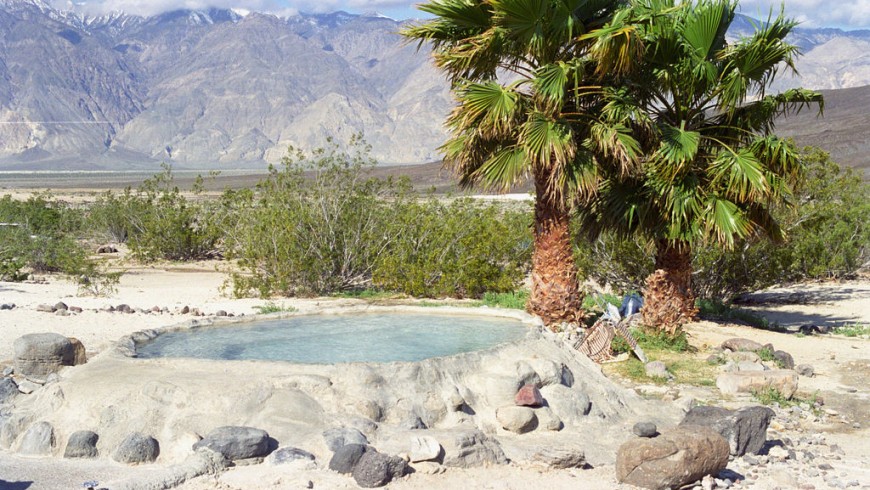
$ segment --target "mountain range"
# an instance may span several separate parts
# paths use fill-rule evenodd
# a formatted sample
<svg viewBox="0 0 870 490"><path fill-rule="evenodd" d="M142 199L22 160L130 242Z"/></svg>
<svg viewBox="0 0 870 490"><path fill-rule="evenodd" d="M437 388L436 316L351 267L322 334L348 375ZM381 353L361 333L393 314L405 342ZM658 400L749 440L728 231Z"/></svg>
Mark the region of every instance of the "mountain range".
<svg viewBox="0 0 870 490"><path fill-rule="evenodd" d="M431 64L425 51L404 43L396 33L404 23L377 15L353 15L342 12L286 17L228 9L178 10L148 17L115 13L95 17L53 8L40 0L0 0L0 170L151 169L164 160L182 168L259 168L279 161L289 145L305 148L321 147L329 135L340 141L363 132L375 158L387 164L410 164L436 161L445 134L442 124L452 105L448 82ZM779 88L797 85L821 89L839 89L870 84L870 31L797 28L790 39L805 52L798 64L799 77L784 77ZM741 17L733 26L732 37L748 34L753 28L751 19Z"/></svg>

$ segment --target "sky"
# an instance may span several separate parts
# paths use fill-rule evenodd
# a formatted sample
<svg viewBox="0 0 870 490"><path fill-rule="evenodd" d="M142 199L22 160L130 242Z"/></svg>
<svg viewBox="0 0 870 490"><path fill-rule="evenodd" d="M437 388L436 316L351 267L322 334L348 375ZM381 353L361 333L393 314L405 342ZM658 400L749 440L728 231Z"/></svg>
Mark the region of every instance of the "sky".
<svg viewBox="0 0 870 490"><path fill-rule="evenodd" d="M281 15L292 15L298 12L327 12L342 10L354 13L365 13L378 12L397 19L419 18L423 15L413 7L421 0L88 0L85 8L94 13L109 10L122 10L128 13L149 15L182 8L199 9L209 7L239 8L248 10L275 13ZM870 0L785 0L786 14L800 21L804 27L837 27L845 29L870 29ZM740 0L740 13L759 18L766 18L771 8L777 12L782 2L778 0ZM70 0L55 0L55 4Z"/></svg>

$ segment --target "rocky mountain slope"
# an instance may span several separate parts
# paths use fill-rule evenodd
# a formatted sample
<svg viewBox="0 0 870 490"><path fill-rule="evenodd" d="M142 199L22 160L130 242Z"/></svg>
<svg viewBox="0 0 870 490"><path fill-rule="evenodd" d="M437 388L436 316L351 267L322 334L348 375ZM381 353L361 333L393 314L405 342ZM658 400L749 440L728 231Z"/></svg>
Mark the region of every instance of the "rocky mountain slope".
<svg viewBox="0 0 870 490"><path fill-rule="evenodd" d="M38 0L0 0L0 170L33 169L117 169L154 168L161 160L186 168L226 168L259 167L279 161L288 146L317 147L330 135L342 140L362 131L377 158L386 163L422 163L439 159L437 148L444 138L442 123L452 104L447 83L416 47L403 44L397 33L402 23L384 17L351 15L341 12L325 15L300 15L288 18L216 9L199 11L179 10L147 18L117 13L96 17L57 10ZM870 31L846 32L833 29L798 29L794 38L806 53L799 65L803 85L816 88L839 88L870 84ZM749 31L751 24L744 18L734 30L735 37Z"/></svg>

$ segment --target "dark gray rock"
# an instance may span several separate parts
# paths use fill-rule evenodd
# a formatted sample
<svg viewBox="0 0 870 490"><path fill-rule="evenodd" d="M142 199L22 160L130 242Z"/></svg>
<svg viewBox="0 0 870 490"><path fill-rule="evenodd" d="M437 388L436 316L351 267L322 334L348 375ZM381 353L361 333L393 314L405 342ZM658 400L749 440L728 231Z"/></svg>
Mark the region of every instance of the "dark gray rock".
<svg viewBox="0 0 870 490"><path fill-rule="evenodd" d="M367 450L360 458L353 470L352 475L354 479L360 487L367 488L372 488L384 486L391 481L404 475L407 470L407 464L403 459L396 457L383 454L373 450Z"/></svg>
<svg viewBox="0 0 870 490"><path fill-rule="evenodd" d="M10 378L4 378L0 380L0 405L1 405L13 402L14 400L20 393L17 384Z"/></svg>
<svg viewBox="0 0 870 490"><path fill-rule="evenodd" d="M15 304L7 303L3 303L5 304L0 304L0 310L11 310L15 308L16 306Z"/></svg>
<svg viewBox="0 0 870 490"><path fill-rule="evenodd" d="M74 364L75 352L72 344L67 337L54 333L39 333L25 335L15 340L13 344L14 353L14 369L17 374L25 376L43 377L58 371L63 366L69 366Z"/></svg>
<svg viewBox="0 0 870 490"><path fill-rule="evenodd" d="M64 310L68 310L68 305L62 302L59 302L54 305L54 309L55 311Z"/></svg>
<svg viewBox="0 0 870 490"><path fill-rule="evenodd" d="M773 356L778 365L782 369L794 369L795 365L793 357L787 351L778 350L773 352Z"/></svg>
<svg viewBox="0 0 870 490"><path fill-rule="evenodd" d="M682 426L689 425L710 427L723 436L728 443L732 455L741 456L747 453L759 453L766 441L766 433L770 422L774 416L774 412L770 408L759 406L747 407L734 411L719 407L707 406L699 406L691 409L680 424Z"/></svg>
<svg viewBox="0 0 870 490"><path fill-rule="evenodd" d="M120 463L131 464L150 463L155 461L159 455L160 451L158 441L152 437L139 433L132 433L126 437L112 455L112 459Z"/></svg>
<svg viewBox="0 0 870 490"><path fill-rule="evenodd" d="M330 460L328 467L332 470L344 474L348 474L352 473L355 466L362 456L370 449L368 446L360 444L345 444L337 449Z"/></svg>
<svg viewBox="0 0 870 490"><path fill-rule="evenodd" d="M53 426L49 422L42 421L31 425L23 435L19 444L18 453L26 455L46 456L50 455L55 444L55 438Z"/></svg>
<svg viewBox="0 0 870 490"><path fill-rule="evenodd" d="M214 429L204 438L192 446L194 450L202 447L206 447L220 453L226 458L231 461L250 458L267 456L270 451L270 439L267 431L249 427L225 426Z"/></svg>
<svg viewBox="0 0 870 490"><path fill-rule="evenodd" d="M64 458L95 458L99 455L96 447L99 437L95 432L85 430L75 432L71 435L67 443L64 453Z"/></svg>
<svg viewBox="0 0 870 490"><path fill-rule="evenodd" d="M814 377L814 366L807 364L802 364L795 367L795 370L799 375L807 377Z"/></svg>
<svg viewBox="0 0 870 490"><path fill-rule="evenodd" d="M650 489L663 489L678 488L698 480L704 476L717 473L725 468L729 459L729 447L724 438L711 428L696 426L682 426L664 432L656 438L635 438L622 445L617 452L616 477L619 482Z"/></svg>
<svg viewBox="0 0 870 490"><path fill-rule="evenodd" d="M365 435L357 429L345 427L341 427L326 430L322 434L325 442L330 451L336 452L341 447L349 444L368 445L369 442Z"/></svg>
<svg viewBox="0 0 870 490"><path fill-rule="evenodd" d="M314 462L316 458L313 454L298 448L292 447L286 447L278 449L269 455L268 462L273 465L283 465L301 461L304 462Z"/></svg>
<svg viewBox="0 0 870 490"><path fill-rule="evenodd" d="M650 422L641 422L634 424L632 431L636 436L649 438L657 436L657 428L655 424Z"/></svg>

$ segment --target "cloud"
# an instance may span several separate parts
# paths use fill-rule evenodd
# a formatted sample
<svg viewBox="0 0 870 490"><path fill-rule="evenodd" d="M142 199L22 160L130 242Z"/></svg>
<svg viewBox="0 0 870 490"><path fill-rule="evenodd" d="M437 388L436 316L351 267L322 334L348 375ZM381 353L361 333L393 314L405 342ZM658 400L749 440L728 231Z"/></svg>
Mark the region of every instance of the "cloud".
<svg viewBox="0 0 870 490"><path fill-rule="evenodd" d="M800 20L803 27L840 27L849 29L870 28L870 0L833 1L829 0L789 0L784 3L787 16ZM766 18L771 9L776 14L783 3L779 1L767 0L742 0L740 4L740 10L743 14L756 17Z"/></svg>

